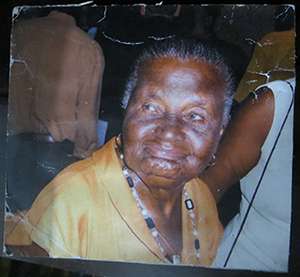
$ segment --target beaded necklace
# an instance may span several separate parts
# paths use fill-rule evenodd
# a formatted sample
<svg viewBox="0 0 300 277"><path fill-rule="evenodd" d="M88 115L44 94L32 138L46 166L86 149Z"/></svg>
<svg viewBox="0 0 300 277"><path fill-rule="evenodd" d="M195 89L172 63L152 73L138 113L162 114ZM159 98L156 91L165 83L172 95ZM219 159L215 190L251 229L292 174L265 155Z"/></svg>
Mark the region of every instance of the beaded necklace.
<svg viewBox="0 0 300 277"><path fill-rule="evenodd" d="M151 232L163 254L168 261L174 264L179 264L181 261L181 255L173 255L173 258L166 254L166 252L162 246L160 242L158 237L160 236L168 246L172 249L165 239L160 235L155 226L153 219L149 216L148 217L148 212L141 201L134 187L134 183L132 179L129 174L128 169L124 160L124 155L121 153L120 157L123 161L123 173L128 183L132 193L143 216L144 216L147 226ZM194 245L195 246L197 261L200 266L201 255L200 254L200 243L198 237L198 233L196 229L195 220L195 215L193 212L194 206L193 201L189 197L189 195L184 185L184 187L185 205L190 214L191 221L193 229L193 234L195 238Z"/></svg>

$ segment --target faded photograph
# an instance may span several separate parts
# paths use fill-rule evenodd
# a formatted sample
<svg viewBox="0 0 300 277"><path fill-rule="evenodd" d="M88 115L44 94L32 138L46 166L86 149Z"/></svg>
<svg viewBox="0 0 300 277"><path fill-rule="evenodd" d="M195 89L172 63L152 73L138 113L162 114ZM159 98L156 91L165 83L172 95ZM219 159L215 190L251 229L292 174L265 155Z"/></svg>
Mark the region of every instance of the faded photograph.
<svg viewBox="0 0 300 277"><path fill-rule="evenodd" d="M295 66L295 7L291 5L141 5L136 5L16 7L13 11L7 132L6 181L3 256L16 256L79 259L155 264L200 266L218 269L232 269L274 272L289 272L292 202L293 123L294 118Z"/></svg>

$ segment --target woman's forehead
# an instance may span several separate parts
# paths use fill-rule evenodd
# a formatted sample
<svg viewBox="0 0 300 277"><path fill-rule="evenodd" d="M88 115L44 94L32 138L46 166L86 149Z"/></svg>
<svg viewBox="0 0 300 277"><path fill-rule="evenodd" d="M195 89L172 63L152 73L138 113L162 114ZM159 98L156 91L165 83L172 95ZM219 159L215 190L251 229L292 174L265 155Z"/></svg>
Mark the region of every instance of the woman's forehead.
<svg viewBox="0 0 300 277"><path fill-rule="evenodd" d="M166 58L156 59L145 64L141 72L140 73L137 85L137 93L142 92L146 88L150 87L155 90L159 90L161 89L167 91L169 90L175 93L179 91L192 91L200 93L207 91L211 93L223 94L225 91L225 84L223 75L221 75L215 67L208 63L198 60L191 60L183 62L171 57Z"/></svg>

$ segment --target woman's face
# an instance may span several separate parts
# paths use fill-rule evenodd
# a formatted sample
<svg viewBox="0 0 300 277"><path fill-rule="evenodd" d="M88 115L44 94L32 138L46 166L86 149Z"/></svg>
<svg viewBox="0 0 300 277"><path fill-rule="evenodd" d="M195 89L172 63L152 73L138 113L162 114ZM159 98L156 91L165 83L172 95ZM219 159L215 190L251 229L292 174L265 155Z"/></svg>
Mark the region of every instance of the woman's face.
<svg viewBox="0 0 300 277"><path fill-rule="evenodd" d="M223 79L212 66L206 63L194 60L182 63L174 58L165 58L150 61L144 66L136 87L128 105L124 121L122 138L125 159L128 166L137 172L147 185L162 186L176 185L180 186L197 176L203 171L214 154L223 130L222 125L222 119L224 107L224 96L225 92Z"/></svg>

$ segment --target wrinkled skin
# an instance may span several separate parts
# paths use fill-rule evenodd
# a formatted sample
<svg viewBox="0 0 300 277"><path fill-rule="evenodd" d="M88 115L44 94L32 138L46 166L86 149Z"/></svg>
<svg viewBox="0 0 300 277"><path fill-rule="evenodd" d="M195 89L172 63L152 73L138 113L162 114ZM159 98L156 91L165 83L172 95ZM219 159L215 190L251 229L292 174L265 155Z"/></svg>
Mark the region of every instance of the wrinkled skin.
<svg viewBox="0 0 300 277"><path fill-rule="evenodd" d="M135 170L149 188L157 188L181 190L183 185L204 170L215 151L224 129L222 125L222 116L224 108L224 80L210 64L195 60L182 63L174 58L163 58L148 62L144 66L136 88L129 102L123 126L123 146L126 162L131 169Z"/></svg>
<svg viewBox="0 0 300 277"><path fill-rule="evenodd" d="M145 64L141 73L135 90L129 102L124 120L122 141L125 161L130 169L129 172L140 200L148 212L148 216L152 217L159 235L159 240L166 254L171 256L182 252L182 232L181 197L184 184L197 176L206 166L215 152L220 138L223 132L222 119L224 107L224 81L212 66L199 61L190 61L182 63L172 57L154 60Z"/></svg>

